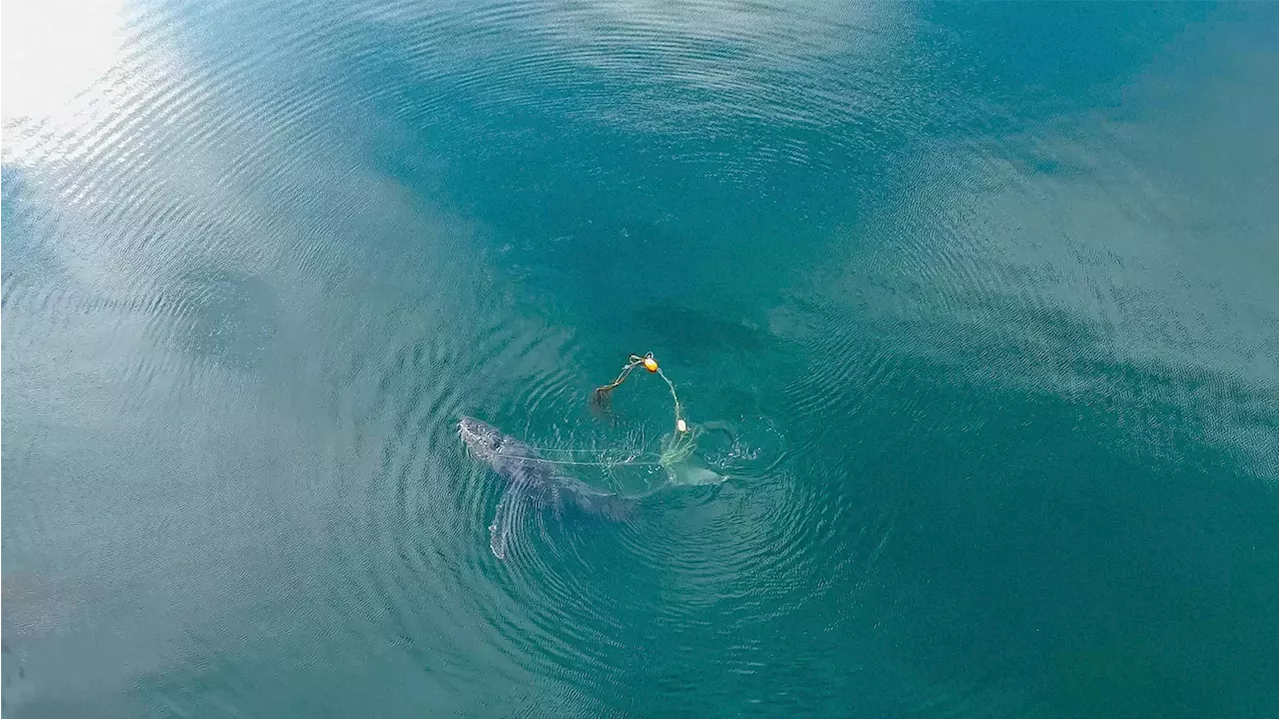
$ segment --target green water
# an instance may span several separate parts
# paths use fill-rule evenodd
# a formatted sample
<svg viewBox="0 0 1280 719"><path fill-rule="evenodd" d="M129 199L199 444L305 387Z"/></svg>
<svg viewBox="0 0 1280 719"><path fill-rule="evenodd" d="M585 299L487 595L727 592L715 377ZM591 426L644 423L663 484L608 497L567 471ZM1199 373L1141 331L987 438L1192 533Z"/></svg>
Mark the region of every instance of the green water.
<svg viewBox="0 0 1280 719"><path fill-rule="evenodd" d="M1277 14L1274 4L955 4L509 3L160 3L6 6L3 69L3 696L5 716L699 717L736 716L1268 717L1277 715ZM455 432L460 415L476 416L555 457L638 457L633 463L564 465L592 486L651 495L622 523L525 507L505 561L490 553L488 528L506 483L466 454ZM654 463L673 422L670 394L654 375L636 375L616 392L610 417L591 412L590 391L648 350L674 382L698 443L679 473Z"/></svg>

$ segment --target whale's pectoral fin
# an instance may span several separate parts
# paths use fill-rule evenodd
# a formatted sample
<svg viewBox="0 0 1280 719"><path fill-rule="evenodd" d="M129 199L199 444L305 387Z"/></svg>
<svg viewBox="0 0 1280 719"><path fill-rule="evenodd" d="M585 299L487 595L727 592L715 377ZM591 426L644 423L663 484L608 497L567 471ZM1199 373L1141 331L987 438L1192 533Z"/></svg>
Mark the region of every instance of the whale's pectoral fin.
<svg viewBox="0 0 1280 719"><path fill-rule="evenodd" d="M491 550L495 557L501 560L505 558L511 534L521 513L519 509L522 504L520 500L523 495L522 488L512 483L507 489L499 501L490 530L490 544Z"/></svg>

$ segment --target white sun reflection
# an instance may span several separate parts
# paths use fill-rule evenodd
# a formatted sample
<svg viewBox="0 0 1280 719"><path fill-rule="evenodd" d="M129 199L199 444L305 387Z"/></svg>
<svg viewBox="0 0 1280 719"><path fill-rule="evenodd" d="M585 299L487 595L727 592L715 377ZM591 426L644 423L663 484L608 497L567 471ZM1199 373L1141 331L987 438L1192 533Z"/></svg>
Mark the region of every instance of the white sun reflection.
<svg viewBox="0 0 1280 719"><path fill-rule="evenodd" d="M19 119L40 120L55 115L94 87L98 80L121 62L123 41L123 5L117 0L97 0L90 2L75 0L46 0L39 2L24 0L3 0L3 22L0 26L0 113L6 126Z"/></svg>

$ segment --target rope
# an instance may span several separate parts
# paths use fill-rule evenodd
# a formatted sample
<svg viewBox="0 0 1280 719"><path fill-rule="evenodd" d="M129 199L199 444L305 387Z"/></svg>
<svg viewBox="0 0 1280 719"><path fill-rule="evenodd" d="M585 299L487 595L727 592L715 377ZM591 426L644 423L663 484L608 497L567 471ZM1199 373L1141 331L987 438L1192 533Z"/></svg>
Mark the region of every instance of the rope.
<svg viewBox="0 0 1280 719"><path fill-rule="evenodd" d="M678 427L683 418L681 408L673 382L664 373L660 368L655 371L665 381L669 388L673 401L676 422Z"/></svg>
<svg viewBox="0 0 1280 719"><path fill-rule="evenodd" d="M616 379L611 383L596 389L597 396L601 396L621 385L629 375L634 368L642 363L647 358L652 360L652 352L645 356L647 357L642 357L632 354L628 363L623 369Z"/></svg>
<svg viewBox="0 0 1280 719"><path fill-rule="evenodd" d="M596 466L605 467L634 466L664 466L661 461L635 461L639 458L633 457L615 461L589 461L561 460L511 455L498 454L494 456L523 461L533 464L544 464L578 466Z"/></svg>
<svg viewBox="0 0 1280 719"><path fill-rule="evenodd" d="M687 429L674 384L661 369L654 358L653 353L649 352L642 356L634 354L630 355L628 363L624 366L617 378L611 383L597 388L593 394L595 402L602 405L607 404L610 397L609 393L623 383L637 366L644 365L649 371L657 373L667 385L673 400L675 421L678 436L686 433Z"/></svg>

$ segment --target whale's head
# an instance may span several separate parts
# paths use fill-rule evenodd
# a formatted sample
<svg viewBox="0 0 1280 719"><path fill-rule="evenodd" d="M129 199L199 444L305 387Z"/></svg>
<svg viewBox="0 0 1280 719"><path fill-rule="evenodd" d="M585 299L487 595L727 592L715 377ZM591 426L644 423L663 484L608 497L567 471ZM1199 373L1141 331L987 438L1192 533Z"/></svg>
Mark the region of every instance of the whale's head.
<svg viewBox="0 0 1280 719"><path fill-rule="evenodd" d="M482 421L469 417L463 416L459 422L458 428L460 437L473 456L483 461L491 462L502 453L503 447L508 439L495 427Z"/></svg>

